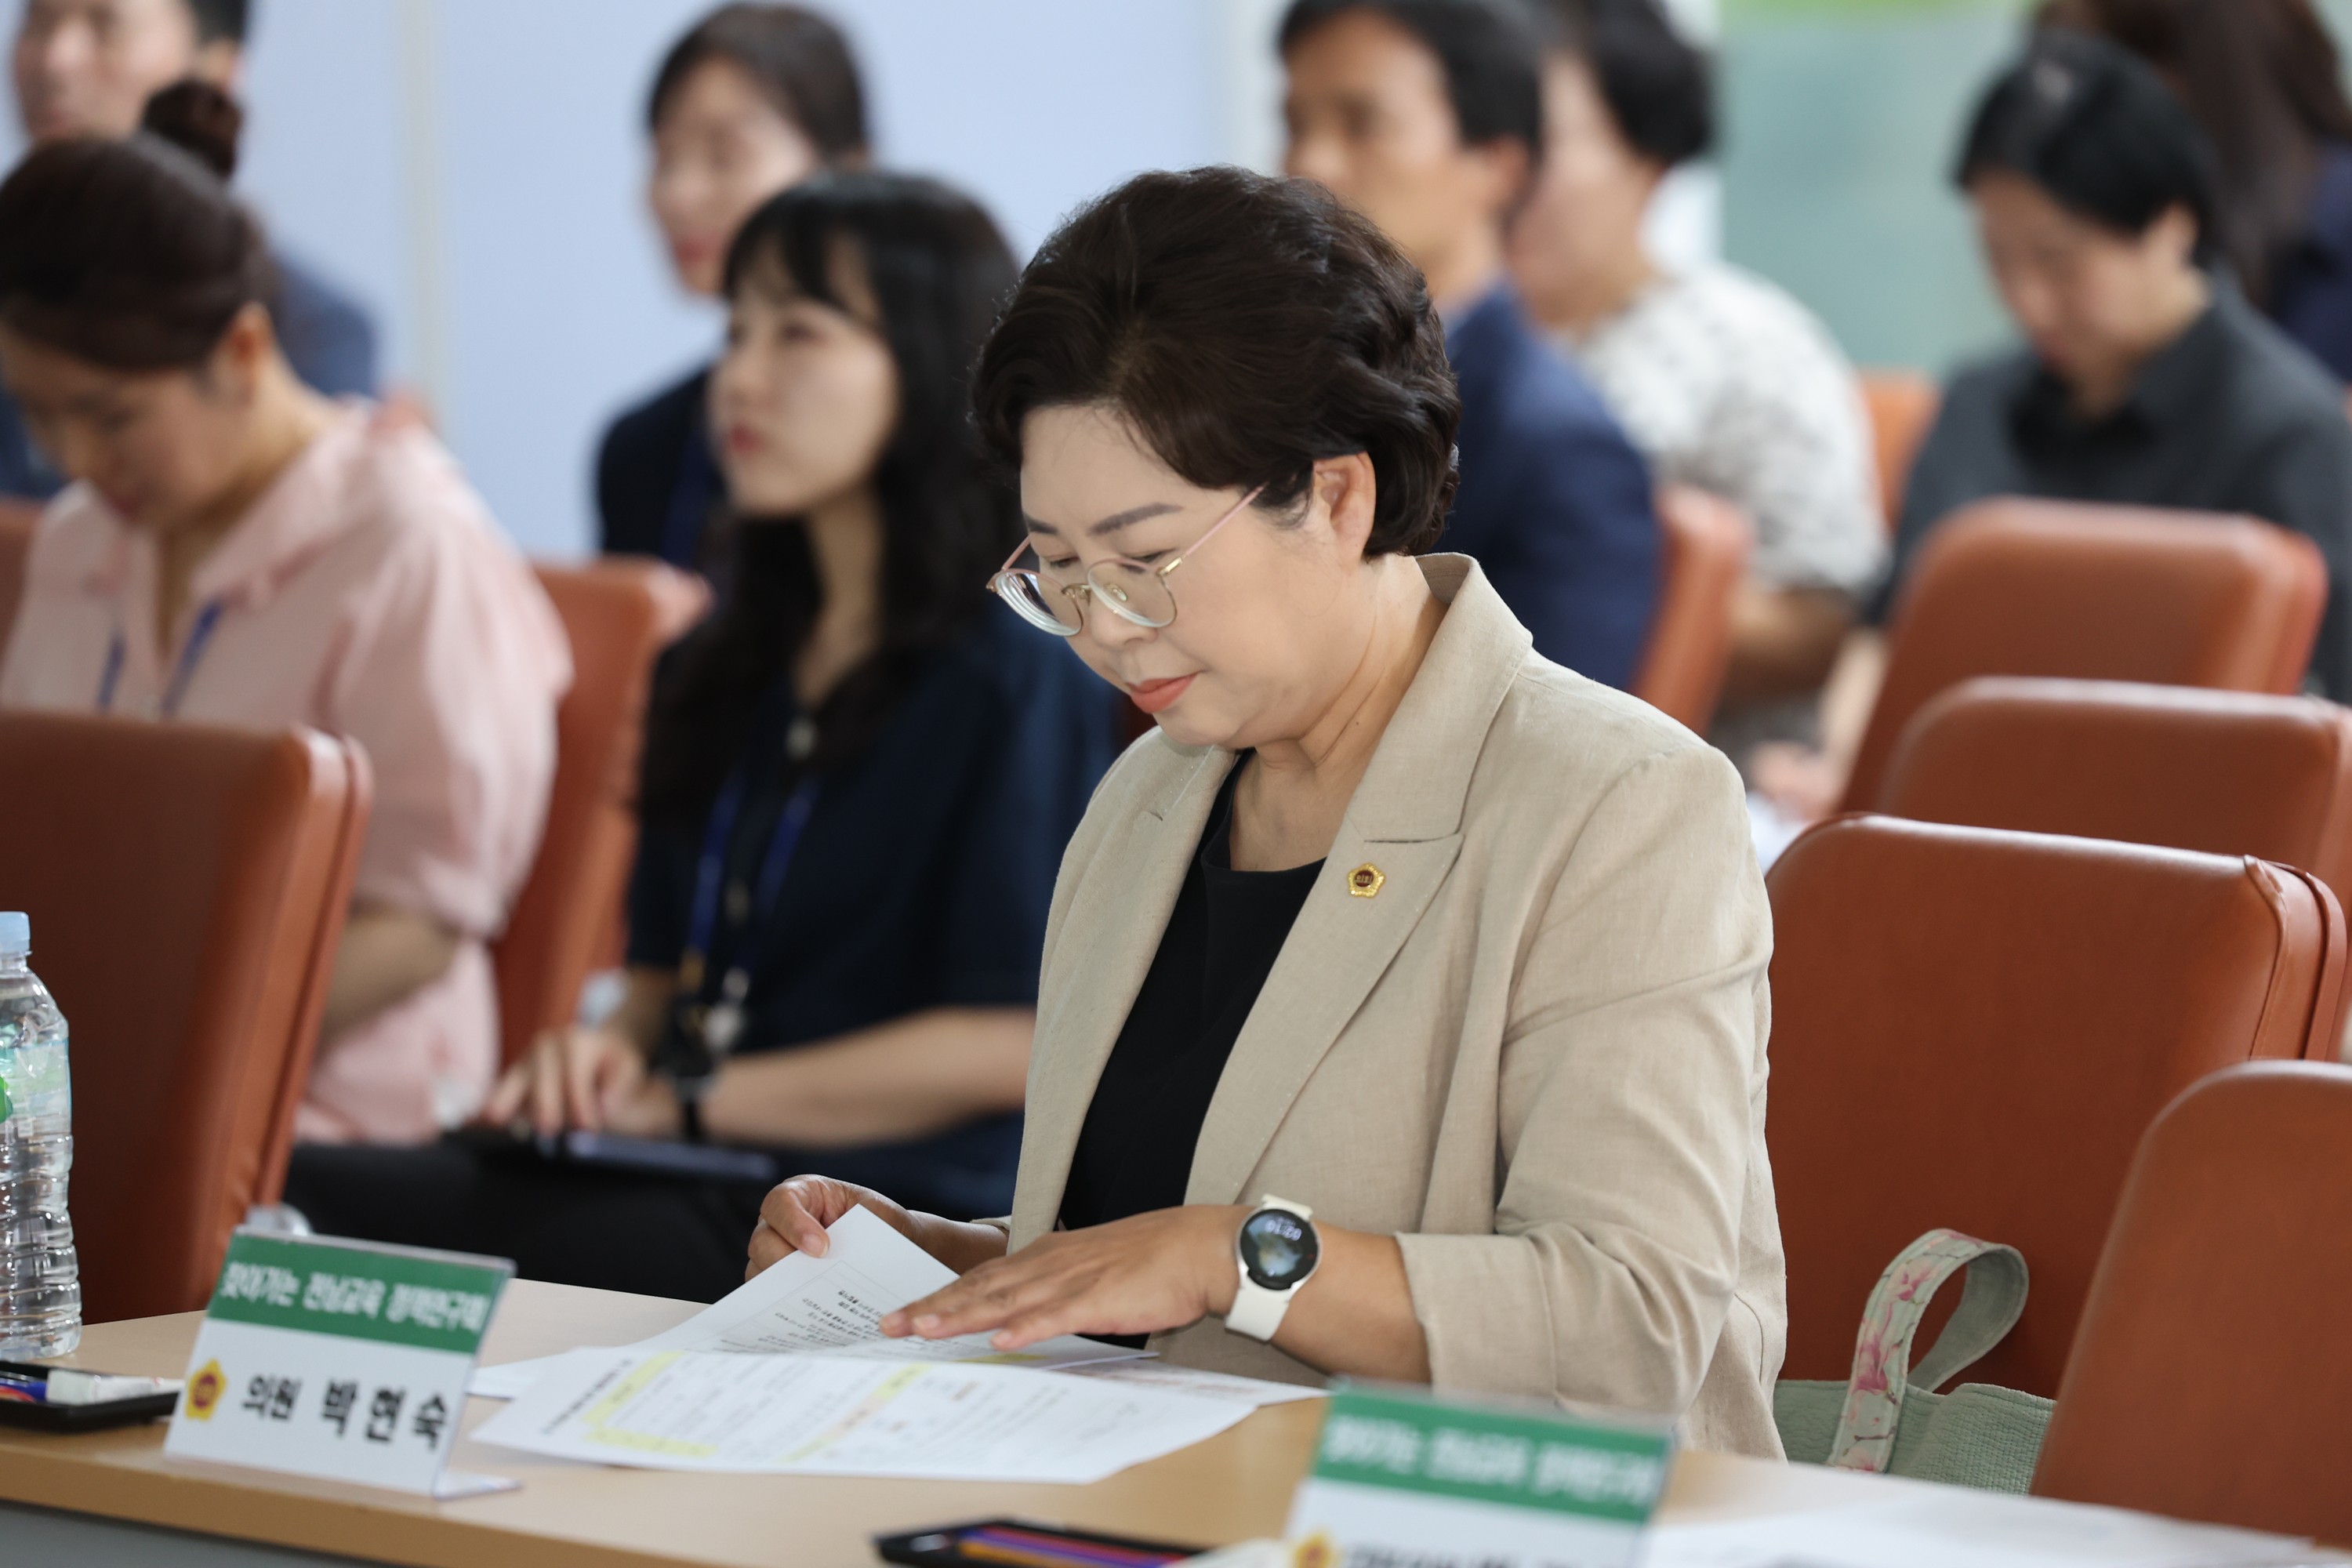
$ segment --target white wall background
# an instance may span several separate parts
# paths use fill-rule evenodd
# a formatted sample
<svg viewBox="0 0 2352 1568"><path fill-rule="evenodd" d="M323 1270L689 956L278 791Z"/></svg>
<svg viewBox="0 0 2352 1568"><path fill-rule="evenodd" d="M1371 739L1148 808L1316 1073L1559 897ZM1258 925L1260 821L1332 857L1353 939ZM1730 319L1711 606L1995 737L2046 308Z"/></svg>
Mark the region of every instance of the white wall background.
<svg viewBox="0 0 2352 1568"><path fill-rule="evenodd" d="M660 52L712 0L258 0L245 95L250 119L239 183L286 247L342 283L375 311L390 377L418 390L494 511L528 551L554 556L584 552L593 537L589 475L595 437L612 413L706 355L718 331L715 313L677 295L641 205L643 95ZM1279 70L1269 40L1285 0L831 0L866 67L882 160L954 181L982 198L1024 256L1067 209L1135 171L1230 160L1267 167L1278 153ZM1675 251L1713 248L1715 201L1702 176L1702 195L1664 215ZM16 156L14 112L0 118L0 163ZM22 0L0 0L0 37L12 37ZM1696 19L1711 23L1714 0L1686 0Z"/></svg>

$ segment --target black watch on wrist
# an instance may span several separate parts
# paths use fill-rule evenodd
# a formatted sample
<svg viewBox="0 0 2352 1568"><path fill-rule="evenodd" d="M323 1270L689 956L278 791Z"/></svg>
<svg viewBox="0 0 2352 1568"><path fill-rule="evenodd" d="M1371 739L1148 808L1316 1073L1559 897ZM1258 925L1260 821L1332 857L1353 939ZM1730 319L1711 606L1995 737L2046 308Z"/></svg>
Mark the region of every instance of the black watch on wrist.
<svg viewBox="0 0 2352 1568"><path fill-rule="evenodd" d="M702 1102L716 1080L721 1062L709 1047L701 1026L705 1010L698 1004L681 1000L672 1005L662 1035L650 1054L648 1067L653 1074L669 1083L681 1109L681 1135L688 1142L702 1143L708 1140L702 1111Z"/></svg>
<svg viewBox="0 0 2352 1568"><path fill-rule="evenodd" d="M708 1134L702 1110L702 1103L715 1081L715 1072L696 1076L666 1074L678 1103L681 1116L681 1135L687 1142L699 1144L708 1142Z"/></svg>

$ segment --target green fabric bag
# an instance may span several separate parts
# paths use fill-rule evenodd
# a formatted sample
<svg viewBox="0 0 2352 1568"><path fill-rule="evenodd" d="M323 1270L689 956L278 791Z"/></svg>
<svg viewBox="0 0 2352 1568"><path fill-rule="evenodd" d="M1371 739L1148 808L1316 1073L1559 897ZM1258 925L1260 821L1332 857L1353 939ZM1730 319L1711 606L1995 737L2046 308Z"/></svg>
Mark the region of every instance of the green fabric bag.
<svg viewBox="0 0 2352 1568"><path fill-rule="evenodd" d="M1849 1382L1783 1380L1775 1388L1775 1416L1789 1459L2020 1494L2028 1492L2053 1404L2045 1398L1989 1384L1963 1384L1947 1395L1934 1391L1997 1345L2016 1323L2025 1303L2029 1274L2016 1249L1938 1229L1915 1240L1884 1272L1866 1308ZM1965 1268L1963 1297L1936 1345L1912 1368L1912 1340L1938 1287Z"/></svg>

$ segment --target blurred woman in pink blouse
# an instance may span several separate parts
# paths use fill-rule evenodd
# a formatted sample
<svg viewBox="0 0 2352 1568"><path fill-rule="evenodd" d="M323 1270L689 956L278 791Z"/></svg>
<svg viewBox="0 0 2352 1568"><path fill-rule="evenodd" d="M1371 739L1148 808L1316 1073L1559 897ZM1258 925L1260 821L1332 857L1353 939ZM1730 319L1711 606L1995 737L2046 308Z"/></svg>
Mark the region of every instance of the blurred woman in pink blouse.
<svg viewBox="0 0 2352 1568"><path fill-rule="evenodd" d="M320 1053L298 1126L304 1139L421 1142L473 1113L497 1065L497 1001L484 942L499 932L537 848L554 761L554 706L572 679L568 646L551 605L443 448L421 428L310 393L287 366L269 321L273 279L259 227L227 192L239 114L220 93L190 82L157 96L145 132L127 142L69 141L36 149L0 186L0 371L47 453L75 482L43 517L27 567L24 599L0 664L0 705L271 728L298 722L357 739L373 764L375 798L352 913L331 976Z"/></svg>

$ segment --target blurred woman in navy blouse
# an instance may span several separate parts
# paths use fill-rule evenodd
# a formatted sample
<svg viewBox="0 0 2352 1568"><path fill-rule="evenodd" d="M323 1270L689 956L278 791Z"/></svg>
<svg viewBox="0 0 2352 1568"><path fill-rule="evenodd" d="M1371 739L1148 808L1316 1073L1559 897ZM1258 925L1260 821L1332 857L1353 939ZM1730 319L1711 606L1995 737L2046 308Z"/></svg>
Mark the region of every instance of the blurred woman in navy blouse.
<svg viewBox="0 0 2352 1568"><path fill-rule="evenodd" d="M492 1093L486 1121L541 1135L577 1129L772 1150L789 1169L821 1163L961 1217L1003 1212L1012 1193L1040 957L1055 867L1111 752L1109 703L1086 669L978 588L1022 535L1009 489L989 482L966 416L969 369L1015 269L988 216L960 195L922 179L825 175L776 197L750 218L728 256L729 347L714 373L712 404L736 525L729 530L730 595L665 666L649 723L625 1001L604 1025L545 1037ZM287 1195L321 1231L515 1257L525 1277L707 1300L740 1280L743 1246L769 1183L639 1174L553 1164L475 1139L410 1151L305 1151Z"/></svg>

